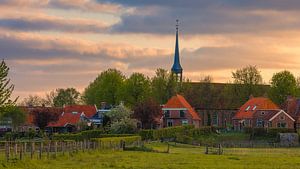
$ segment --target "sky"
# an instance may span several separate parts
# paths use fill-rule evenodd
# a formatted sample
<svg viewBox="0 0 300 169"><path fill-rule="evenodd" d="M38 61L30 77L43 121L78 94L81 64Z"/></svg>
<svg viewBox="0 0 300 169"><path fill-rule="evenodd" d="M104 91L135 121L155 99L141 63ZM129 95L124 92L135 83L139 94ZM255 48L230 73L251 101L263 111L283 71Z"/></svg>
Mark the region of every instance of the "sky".
<svg viewBox="0 0 300 169"><path fill-rule="evenodd" d="M57 88L74 87L81 91L103 71L109 68L116 68L122 71L127 76L134 72L140 72L152 77L158 68L170 69L172 65L175 45L175 31L176 19L179 19L179 42L181 62L184 72L184 76L194 81L199 81L201 77L209 75L213 77L213 82L230 82L231 78L231 71L250 65L256 65L261 72L265 83L268 84L273 74L283 70L289 70L296 76L300 76L300 0L274 0L270 1L254 0L133 0L0 0L0 57L6 61L10 68L10 79L15 86L14 97L19 96L23 98L29 95L42 95Z"/></svg>

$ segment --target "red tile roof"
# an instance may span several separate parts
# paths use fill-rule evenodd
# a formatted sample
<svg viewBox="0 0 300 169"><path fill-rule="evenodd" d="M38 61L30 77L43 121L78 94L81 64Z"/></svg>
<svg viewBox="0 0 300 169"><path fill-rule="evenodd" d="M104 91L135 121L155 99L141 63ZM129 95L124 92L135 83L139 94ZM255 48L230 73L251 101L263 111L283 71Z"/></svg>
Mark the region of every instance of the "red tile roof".
<svg viewBox="0 0 300 169"><path fill-rule="evenodd" d="M189 103L188 103L184 97L178 94L175 96L174 96L170 99L168 101L163 107L164 108L186 108L191 115L193 119L198 120L200 120L200 117L199 116Z"/></svg>
<svg viewBox="0 0 300 169"><path fill-rule="evenodd" d="M254 97L256 98L252 98L249 100L243 105L241 107L234 117L232 118L235 119L248 119L253 118L253 115L256 110L264 109L265 110L279 109L279 107L269 99L264 97ZM245 109L250 108L247 110Z"/></svg>
<svg viewBox="0 0 300 169"><path fill-rule="evenodd" d="M90 118L94 115L96 114L97 110L95 106L89 105L72 105L70 106L66 106L63 108L63 112L60 116L58 121L53 123L51 123L47 126L50 127L62 127L68 124L72 124L73 125L77 124L80 120L81 116L82 115L88 118Z"/></svg>

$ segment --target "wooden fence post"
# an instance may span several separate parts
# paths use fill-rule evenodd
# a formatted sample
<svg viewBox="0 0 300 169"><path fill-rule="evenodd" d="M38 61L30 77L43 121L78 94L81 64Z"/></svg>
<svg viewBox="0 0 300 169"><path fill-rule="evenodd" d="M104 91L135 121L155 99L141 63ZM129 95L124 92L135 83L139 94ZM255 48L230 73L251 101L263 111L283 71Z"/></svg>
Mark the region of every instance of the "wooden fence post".
<svg viewBox="0 0 300 169"><path fill-rule="evenodd" d="M31 142L31 160L33 158L35 149L35 143L33 142Z"/></svg>
<svg viewBox="0 0 300 169"><path fill-rule="evenodd" d="M17 142L14 142L14 155L16 159L18 155L18 146Z"/></svg>
<svg viewBox="0 0 300 169"><path fill-rule="evenodd" d="M168 141L167 153L169 153L170 147L169 143Z"/></svg>
<svg viewBox="0 0 300 169"><path fill-rule="evenodd" d="M208 154L208 145L206 145L205 155L206 154Z"/></svg>
<svg viewBox="0 0 300 169"><path fill-rule="evenodd" d="M39 159L42 159L43 146L43 142L41 140L39 150Z"/></svg>
<svg viewBox="0 0 300 169"><path fill-rule="evenodd" d="M6 153L5 157L6 155L6 160L9 161L10 152L9 151L9 142L7 142L9 141L5 142L5 155Z"/></svg>
<svg viewBox="0 0 300 169"><path fill-rule="evenodd" d="M19 155L19 159L22 160L23 158L23 145L24 144L20 143L20 148Z"/></svg>
<svg viewBox="0 0 300 169"><path fill-rule="evenodd" d="M51 146L51 140L48 144L47 149L47 158L51 157L50 156Z"/></svg>

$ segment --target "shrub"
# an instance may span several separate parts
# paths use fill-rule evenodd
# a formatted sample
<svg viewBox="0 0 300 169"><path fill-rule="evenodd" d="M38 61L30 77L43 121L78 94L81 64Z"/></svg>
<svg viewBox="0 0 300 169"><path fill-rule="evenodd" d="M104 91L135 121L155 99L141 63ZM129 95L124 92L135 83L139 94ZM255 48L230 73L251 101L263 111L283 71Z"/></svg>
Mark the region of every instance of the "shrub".
<svg viewBox="0 0 300 169"><path fill-rule="evenodd" d="M141 135L142 140L153 140L154 139L153 136L153 130L142 130L140 131L139 132L140 137Z"/></svg>
<svg viewBox="0 0 300 169"><path fill-rule="evenodd" d="M127 144L132 144L136 142L140 142L141 140L141 136L126 136L128 137L124 136L126 137L113 137L99 138L95 138L91 139L92 141L99 142L102 144L107 144L107 143L116 145L120 144L121 141L124 141L126 145Z"/></svg>
<svg viewBox="0 0 300 169"><path fill-rule="evenodd" d="M294 129L282 128L272 128L268 129L268 133L267 136L270 137L274 138L277 137L279 133L294 133L295 131Z"/></svg>
<svg viewBox="0 0 300 169"><path fill-rule="evenodd" d="M253 128L251 135L253 137L263 137L267 135L267 129L263 128Z"/></svg>
<svg viewBox="0 0 300 169"><path fill-rule="evenodd" d="M253 130L253 128L251 127L244 127L243 129L244 133L248 134L252 134Z"/></svg>

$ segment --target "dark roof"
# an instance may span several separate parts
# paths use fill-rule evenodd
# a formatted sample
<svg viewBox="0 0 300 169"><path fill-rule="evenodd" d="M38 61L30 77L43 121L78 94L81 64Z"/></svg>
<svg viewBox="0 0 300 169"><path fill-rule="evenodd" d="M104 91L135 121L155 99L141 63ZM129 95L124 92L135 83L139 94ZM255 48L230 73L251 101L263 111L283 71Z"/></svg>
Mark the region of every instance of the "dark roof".
<svg viewBox="0 0 300 169"><path fill-rule="evenodd" d="M174 73L178 73L176 74L181 73L182 73L182 69L183 70L180 63L179 50L178 34L178 30L177 28L176 35L176 41L175 48L174 61L173 65L171 69L171 71Z"/></svg>

